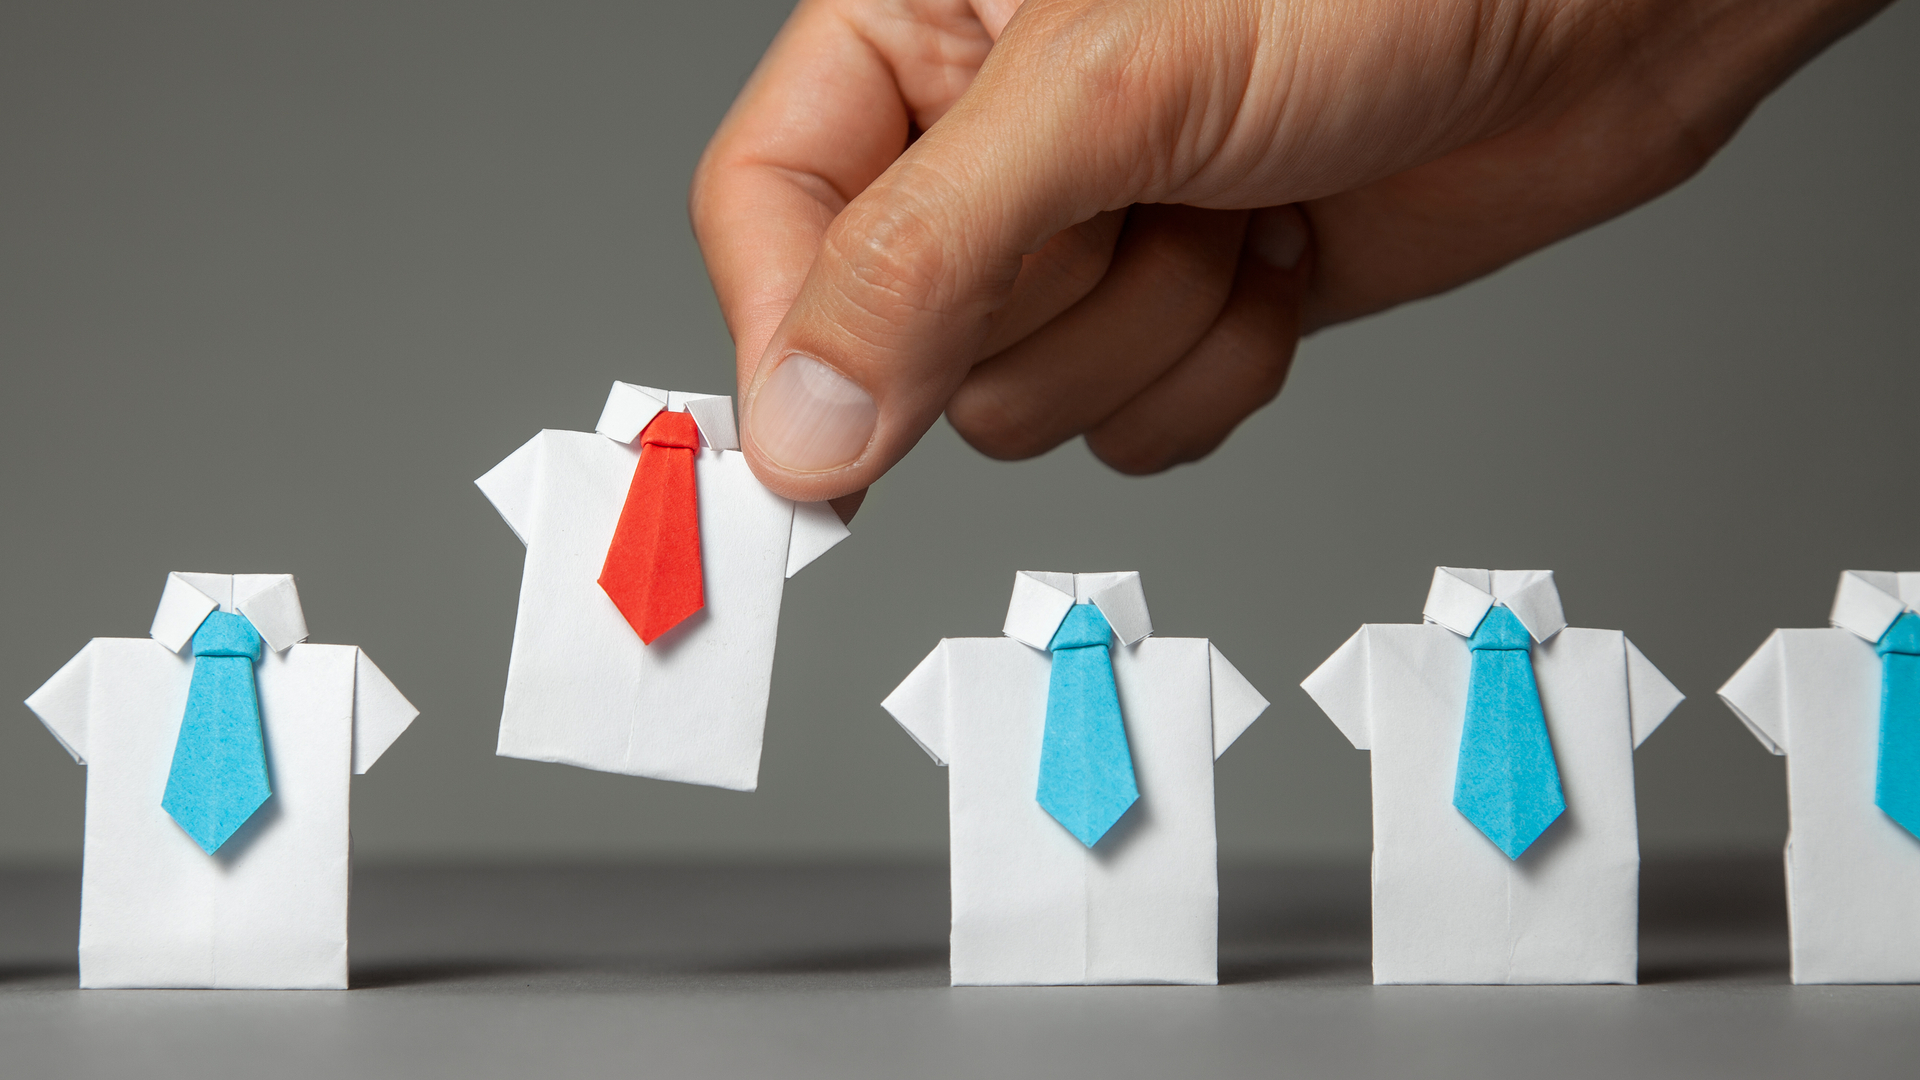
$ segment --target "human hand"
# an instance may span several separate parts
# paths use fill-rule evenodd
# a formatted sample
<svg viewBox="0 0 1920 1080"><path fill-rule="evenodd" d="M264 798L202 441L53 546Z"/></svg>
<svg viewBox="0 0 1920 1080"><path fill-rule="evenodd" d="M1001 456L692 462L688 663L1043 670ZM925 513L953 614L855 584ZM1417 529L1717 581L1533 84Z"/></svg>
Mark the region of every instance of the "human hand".
<svg viewBox="0 0 1920 1080"><path fill-rule="evenodd" d="M991 457L1026 458L1083 435L1095 454L1123 472L1151 472L1204 455L1278 391L1299 335L1461 284L1657 196L1704 165L1764 96L1825 45L1870 17L1883 0L1026 0L802 0L721 125L696 172L690 202L694 226L737 350L744 448L756 473L775 492L804 501L831 498L849 516L861 493L910 449L944 410L960 435Z"/></svg>

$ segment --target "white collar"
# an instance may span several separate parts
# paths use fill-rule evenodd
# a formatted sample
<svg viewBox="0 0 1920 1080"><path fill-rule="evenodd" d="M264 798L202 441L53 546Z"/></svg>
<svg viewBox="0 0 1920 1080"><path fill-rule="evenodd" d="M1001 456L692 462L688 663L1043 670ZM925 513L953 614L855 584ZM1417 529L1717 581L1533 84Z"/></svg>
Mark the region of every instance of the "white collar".
<svg viewBox="0 0 1920 1080"><path fill-rule="evenodd" d="M739 450L739 441L730 397L668 391L616 381L594 430L622 444L631 444L656 414L663 410L689 413L696 422L704 446L718 450Z"/></svg>
<svg viewBox="0 0 1920 1080"><path fill-rule="evenodd" d="M250 622L273 651L282 652L309 636L293 576L284 574L244 574L235 575L170 572L150 631L152 638L176 654L185 647L206 617L215 610L241 614Z"/></svg>
<svg viewBox="0 0 1920 1080"><path fill-rule="evenodd" d="M1531 570L1495 570L1437 567L1424 610L1424 618L1462 636L1471 636L1489 609L1498 604L1512 611L1536 642L1544 643L1567 625L1551 571Z"/></svg>
<svg viewBox="0 0 1920 1080"><path fill-rule="evenodd" d="M1897 618L1920 601L1920 573L1848 570L1842 572L1830 618L1833 627L1845 629L1870 642L1878 642Z"/></svg>
<svg viewBox="0 0 1920 1080"><path fill-rule="evenodd" d="M1123 644L1130 646L1153 632L1138 572L1072 573L1021 571L1017 573L1003 633L1036 649L1046 649L1059 625L1076 603L1092 603L1099 609Z"/></svg>

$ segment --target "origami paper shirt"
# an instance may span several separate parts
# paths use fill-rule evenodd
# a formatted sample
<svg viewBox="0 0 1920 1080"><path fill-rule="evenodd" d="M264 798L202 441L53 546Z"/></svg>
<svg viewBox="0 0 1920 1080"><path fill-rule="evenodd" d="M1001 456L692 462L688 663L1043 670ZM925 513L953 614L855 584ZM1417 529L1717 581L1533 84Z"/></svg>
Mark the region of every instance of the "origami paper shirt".
<svg viewBox="0 0 1920 1080"><path fill-rule="evenodd" d="M350 774L366 772L418 713L364 653L352 646L301 643L308 633L291 576L171 573L148 639L95 638L26 702L88 774L79 958L82 987L345 988L347 980ZM214 611L239 612L256 628L267 646L254 672L274 794L211 857L161 808L194 665L186 647L201 623Z"/></svg>
<svg viewBox="0 0 1920 1080"><path fill-rule="evenodd" d="M1874 647L1902 616L1920 602L1920 573L1849 571L1842 573L1828 628L1777 629L1719 691L1720 697L1769 751L1789 757L1787 776L1791 821L1785 853L1792 947L1792 977L1796 983L1920 983L1920 841L1876 802L1884 663Z"/></svg>
<svg viewBox="0 0 1920 1080"><path fill-rule="evenodd" d="M1138 575L1021 572L1017 577L1002 637L944 639L884 702L884 707L949 776L952 895L951 977L953 984L1213 983L1217 981L1217 886L1212 762L1266 709L1267 702L1206 639L1154 638ZM1111 660L1140 800L1090 849L1041 806L1037 795L1052 659L1045 647L1075 603L1096 603L1114 631Z"/></svg>
<svg viewBox="0 0 1920 1080"><path fill-rule="evenodd" d="M1302 684L1356 748L1371 750L1374 831L1373 874L1374 977L1376 983L1572 983L1637 981L1638 854L1632 752L1684 698L1621 632L1567 627L1551 572L1473 570L1437 568L1421 625L1365 625ZM1470 658L1465 640L1495 604L1507 606L1535 640L1531 659L1567 809L1519 859L1510 859L1454 807L1456 773L1467 700Z"/></svg>
<svg viewBox="0 0 1920 1080"><path fill-rule="evenodd" d="M615 383L595 432L543 431L476 482L528 549L497 749L499 755L747 791L756 787L783 582L849 534L827 504L797 504L770 493L754 478L737 446L730 399ZM637 437L661 409L691 413L703 442L695 459L704 607L647 645L598 583L641 451Z"/></svg>

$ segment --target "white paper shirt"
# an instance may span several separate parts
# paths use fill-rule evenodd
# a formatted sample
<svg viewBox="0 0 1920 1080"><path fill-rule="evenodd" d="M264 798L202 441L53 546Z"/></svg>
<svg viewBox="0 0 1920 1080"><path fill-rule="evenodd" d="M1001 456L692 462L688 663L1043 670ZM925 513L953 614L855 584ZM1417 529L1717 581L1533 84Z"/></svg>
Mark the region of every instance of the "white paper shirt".
<svg viewBox="0 0 1920 1080"><path fill-rule="evenodd" d="M1920 983L1920 842L1875 804L1882 663L1873 646L1897 616L1920 601L1920 573L1843 572L1829 628L1775 630L1718 694L1770 752L1786 755L1791 823L1785 851L1792 944L1792 972L1795 983Z"/></svg>
<svg viewBox="0 0 1920 1080"><path fill-rule="evenodd" d="M949 767L952 902L951 979L954 984L1213 983L1217 981L1217 889L1213 762L1267 707L1267 702L1206 639L1153 638L1138 574L1018 574L1003 637L944 639L883 704L936 763ZM1116 632L1111 658L1140 799L1093 849L1086 848L1035 801L1051 664L1045 645L1074 602L1097 603Z"/></svg>
<svg viewBox="0 0 1920 1080"><path fill-rule="evenodd" d="M1423 625L1365 625L1301 684L1356 747L1371 751L1374 829L1373 874L1374 977L1376 983L1633 983L1637 978L1638 853L1632 752L1684 698L1621 632L1567 627L1550 572L1472 570L1437 568ZM1511 608L1535 640L1532 663L1567 809L1518 860L1511 860L1452 805L1455 772L1465 713L1470 656L1465 639L1496 602Z"/></svg>
<svg viewBox="0 0 1920 1080"><path fill-rule="evenodd" d="M88 774L79 955L82 987L345 988L347 983L350 774L366 772L418 713L363 652L349 645L297 644L308 635L292 577L285 575L170 574L149 639L95 638L26 702ZM269 645L254 668L273 795L214 855L208 856L162 807L194 662L188 642L202 620L215 609L246 615Z"/></svg>
<svg viewBox="0 0 1920 1080"><path fill-rule="evenodd" d="M750 791L756 788L783 581L847 536L849 531L827 504L797 504L767 491L752 474L737 447L730 400L616 383L594 433L544 430L476 482L527 549L497 752L503 756L562 763L604 771ZM639 458L638 434L661 409L691 412L702 435L695 463L705 607L649 645L643 643L597 582Z"/></svg>

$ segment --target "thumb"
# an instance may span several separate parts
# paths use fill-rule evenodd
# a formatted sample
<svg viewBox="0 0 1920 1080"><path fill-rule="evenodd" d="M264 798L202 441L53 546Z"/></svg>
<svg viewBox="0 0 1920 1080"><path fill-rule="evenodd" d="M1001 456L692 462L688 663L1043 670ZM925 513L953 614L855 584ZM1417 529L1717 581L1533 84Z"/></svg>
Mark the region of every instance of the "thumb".
<svg viewBox="0 0 1920 1080"><path fill-rule="evenodd" d="M1113 147L1124 144L1110 109L1093 124L1083 80L1045 78L1045 55L1061 46L1057 39L1027 46L1022 40L1031 2L1011 24L966 93L874 183L852 200L829 227L799 294L755 366L742 377L743 448L760 480L780 495L812 502L864 489L901 459L935 421L981 352L1012 292L1026 254L1039 250L1051 236L1110 207L1134 202L1128 179L1143 173Z"/></svg>

